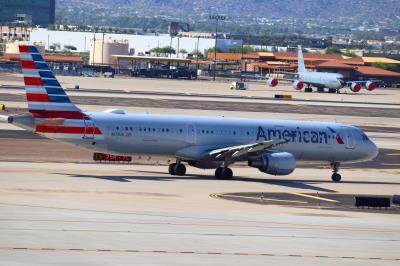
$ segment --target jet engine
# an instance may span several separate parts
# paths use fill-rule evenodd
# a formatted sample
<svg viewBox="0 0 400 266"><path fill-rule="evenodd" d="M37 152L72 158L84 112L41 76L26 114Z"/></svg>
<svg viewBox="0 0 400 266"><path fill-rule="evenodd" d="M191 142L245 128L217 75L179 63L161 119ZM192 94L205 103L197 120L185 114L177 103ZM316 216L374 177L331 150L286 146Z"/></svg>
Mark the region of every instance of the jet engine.
<svg viewBox="0 0 400 266"><path fill-rule="evenodd" d="M269 79L265 82L271 87L274 87L278 85L278 80L273 78L267 78Z"/></svg>
<svg viewBox="0 0 400 266"><path fill-rule="evenodd" d="M350 87L351 91L355 92L359 92L361 89L361 85L358 83L351 83Z"/></svg>
<svg viewBox="0 0 400 266"><path fill-rule="evenodd" d="M297 80L295 81L294 81L292 85L294 89L298 90L302 90L304 86L304 84L301 80Z"/></svg>
<svg viewBox="0 0 400 266"><path fill-rule="evenodd" d="M293 172L296 167L296 160L294 156L290 153L286 152L276 152L274 153L265 153L261 156L253 160L249 160L248 163L249 166L257 168L262 172L273 175L287 175Z"/></svg>
<svg viewBox="0 0 400 266"><path fill-rule="evenodd" d="M377 86L376 83L372 82L366 82L365 84L365 88L369 91L374 91L372 90L376 89Z"/></svg>

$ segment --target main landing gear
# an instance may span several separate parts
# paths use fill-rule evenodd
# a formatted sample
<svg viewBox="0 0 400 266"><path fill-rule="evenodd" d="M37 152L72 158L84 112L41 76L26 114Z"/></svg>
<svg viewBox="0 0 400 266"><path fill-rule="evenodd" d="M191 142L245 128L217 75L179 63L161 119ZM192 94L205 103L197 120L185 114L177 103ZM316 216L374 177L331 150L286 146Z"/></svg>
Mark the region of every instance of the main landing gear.
<svg viewBox="0 0 400 266"><path fill-rule="evenodd" d="M341 175L338 173L340 164L339 162L333 162L335 163L331 163L331 166L333 170L333 173L331 177L332 179L332 181L336 182L340 182L341 180Z"/></svg>
<svg viewBox="0 0 400 266"><path fill-rule="evenodd" d="M169 174L174 175L180 176L184 176L186 172L186 166L179 161L181 160L177 160L177 162L175 163L170 164L168 170Z"/></svg>
<svg viewBox="0 0 400 266"><path fill-rule="evenodd" d="M233 175L233 173L231 169L227 167L218 167L215 171L215 177L218 179L225 180L232 179Z"/></svg>
<svg viewBox="0 0 400 266"><path fill-rule="evenodd" d="M311 86L308 86L305 88L305 92L309 93L313 92L313 90Z"/></svg>

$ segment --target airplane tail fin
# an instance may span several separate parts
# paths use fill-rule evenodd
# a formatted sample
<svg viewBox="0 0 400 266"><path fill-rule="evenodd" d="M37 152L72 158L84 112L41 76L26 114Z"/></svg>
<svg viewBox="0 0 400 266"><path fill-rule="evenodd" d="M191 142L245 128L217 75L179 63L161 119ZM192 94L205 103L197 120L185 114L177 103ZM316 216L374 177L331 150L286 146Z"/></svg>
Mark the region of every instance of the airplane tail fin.
<svg viewBox="0 0 400 266"><path fill-rule="evenodd" d="M302 46L300 44L298 47L298 70L299 74L301 72L305 72L307 71L305 67L304 59L302 50Z"/></svg>
<svg viewBox="0 0 400 266"><path fill-rule="evenodd" d="M62 87L35 46L31 45L19 45L21 66L25 85L26 95L28 103L29 112L36 118L53 118L76 119L85 119L86 115L77 107L72 103Z"/></svg>

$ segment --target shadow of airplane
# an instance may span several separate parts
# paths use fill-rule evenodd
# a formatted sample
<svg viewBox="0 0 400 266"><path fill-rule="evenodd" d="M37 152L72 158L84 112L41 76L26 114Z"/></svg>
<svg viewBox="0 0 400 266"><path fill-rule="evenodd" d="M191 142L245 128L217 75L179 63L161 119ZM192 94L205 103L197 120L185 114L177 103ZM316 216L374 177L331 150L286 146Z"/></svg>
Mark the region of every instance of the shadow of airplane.
<svg viewBox="0 0 400 266"><path fill-rule="evenodd" d="M137 173L141 173L152 174L150 175L100 175L78 174L52 173L55 174L59 174L77 178L93 178L106 180L110 181L121 182L131 182L136 180L155 181L162 181L167 182L179 180L199 180L216 181L215 177L208 175L192 175L188 174L184 176L172 176L164 172L148 171L133 171ZM302 189L321 192L332 193L337 192L337 191L330 189L320 187L315 185L321 183L331 183L331 181L310 180L268 179L245 177L238 176L233 178L232 180L228 180L227 182L249 182L274 185L286 187Z"/></svg>
<svg viewBox="0 0 400 266"><path fill-rule="evenodd" d="M184 176L172 176L165 172L159 171L150 171L130 170L126 170L130 172L150 174L150 175L100 175L78 174L53 173L58 174L81 178L93 178L119 182L131 182L135 180L156 181L162 181L167 182L179 180L204 180L215 181L214 176L208 175L193 175L187 174ZM241 176L237 176L226 182L249 182L287 187L322 192L331 193L338 192L335 190L321 187L317 184L330 184L333 182L329 179L325 180L309 179L282 179L260 178L245 177ZM400 186L400 182L385 182L363 181L341 181L341 184L354 184L377 185L396 185Z"/></svg>

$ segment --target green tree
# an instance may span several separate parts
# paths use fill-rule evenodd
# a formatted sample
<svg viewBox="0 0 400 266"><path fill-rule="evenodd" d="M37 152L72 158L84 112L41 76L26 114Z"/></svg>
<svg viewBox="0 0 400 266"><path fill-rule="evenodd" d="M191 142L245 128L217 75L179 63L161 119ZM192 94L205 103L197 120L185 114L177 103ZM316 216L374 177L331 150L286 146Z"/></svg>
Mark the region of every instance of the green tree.
<svg viewBox="0 0 400 266"><path fill-rule="evenodd" d="M330 46L332 47L328 47L325 49L325 53L328 54L334 55L337 54L341 55L342 53L340 49L334 46Z"/></svg>
<svg viewBox="0 0 400 266"><path fill-rule="evenodd" d="M75 46L71 45L64 45L64 49L68 51L68 52L72 51L76 51L77 49Z"/></svg>
<svg viewBox="0 0 400 266"><path fill-rule="evenodd" d="M207 57L208 57L209 52L210 53L214 53L215 51L215 47L211 47L209 48L204 50L204 56ZM223 51L223 50L217 47L216 52L218 53L222 53Z"/></svg>
<svg viewBox="0 0 400 266"><path fill-rule="evenodd" d="M84 64L88 64L89 62L89 56L90 58L89 52L83 52L80 54L82 57L82 61L83 59Z"/></svg>
<svg viewBox="0 0 400 266"><path fill-rule="evenodd" d="M381 69L392 71L399 71L399 69L396 65L388 63L380 62L375 62L370 65Z"/></svg>
<svg viewBox="0 0 400 266"><path fill-rule="evenodd" d="M61 49L61 47L60 43L54 43L50 45L49 48L54 52L57 50Z"/></svg>
<svg viewBox="0 0 400 266"><path fill-rule="evenodd" d="M195 57L193 58L198 58L196 57L200 58L204 58L204 54L200 51L196 52L198 51L194 50L190 53Z"/></svg>
<svg viewBox="0 0 400 266"><path fill-rule="evenodd" d="M186 50L182 48L182 49L179 50L179 53L184 55L188 53L187 50Z"/></svg>
<svg viewBox="0 0 400 266"><path fill-rule="evenodd" d="M159 54L176 54L176 50L173 48L169 46L165 46L163 47L159 47L153 48L149 51L152 52Z"/></svg>

